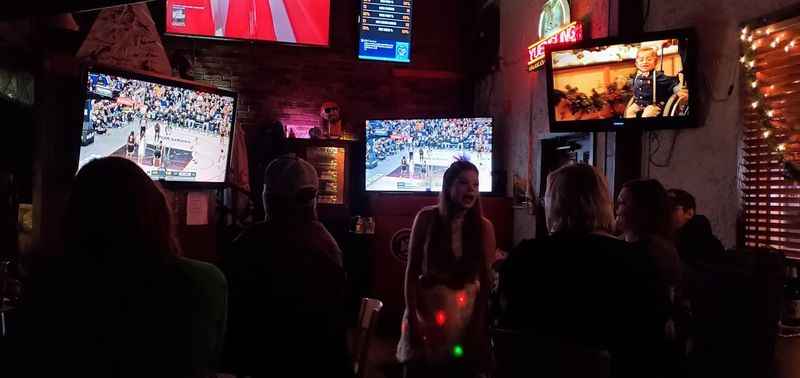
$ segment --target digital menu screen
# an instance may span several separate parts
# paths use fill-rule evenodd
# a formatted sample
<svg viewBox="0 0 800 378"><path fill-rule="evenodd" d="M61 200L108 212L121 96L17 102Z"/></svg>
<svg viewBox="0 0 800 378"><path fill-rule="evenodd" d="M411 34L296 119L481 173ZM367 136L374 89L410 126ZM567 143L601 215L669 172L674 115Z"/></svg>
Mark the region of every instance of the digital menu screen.
<svg viewBox="0 0 800 378"><path fill-rule="evenodd" d="M413 0L361 0L361 5L359 47L359 58L369 60L376 60L394 62L410 63L411 47L412 5Z"/></svg>

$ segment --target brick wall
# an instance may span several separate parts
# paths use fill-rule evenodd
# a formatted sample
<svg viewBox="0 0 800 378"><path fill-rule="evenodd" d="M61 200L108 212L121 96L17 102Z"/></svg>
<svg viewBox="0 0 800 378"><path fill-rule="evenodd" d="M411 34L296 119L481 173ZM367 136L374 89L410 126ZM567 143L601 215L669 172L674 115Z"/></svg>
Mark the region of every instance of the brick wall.
<svg viewBox="0 0 800 378"><path fill-rule="evenodd" d="M463 0L416 1L413 28L412 65L400 65L357 60L357 1L332 1L331 46L326 48L291 46L272 43L207 40L181 37L163 36L163 42L169 56L184 55L193 65L191 72L195 80L238 91L240 95L237 117L241 126L246 130L265 121L278 120L291 125L316 125L319 121L319 106L327 99L335 100L342 108L345 121L354 130L363 129L363 120L368 118L455 115L463 115L472 108L468 80L461 74L464 70L466 18L469 12ZM163 29L163 8L153 8L153 16ZM445 71L432 75L418 75L419 71Z"/></svg>

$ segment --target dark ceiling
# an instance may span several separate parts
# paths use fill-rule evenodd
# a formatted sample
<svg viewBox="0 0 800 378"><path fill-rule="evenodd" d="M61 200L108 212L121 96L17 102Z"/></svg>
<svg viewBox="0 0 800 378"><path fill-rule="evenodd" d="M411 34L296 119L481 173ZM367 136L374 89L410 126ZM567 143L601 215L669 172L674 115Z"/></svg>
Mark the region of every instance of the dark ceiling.
<svg viewBox="0 0 800 378"><path fill-rule="evenodd" d="M8 5L4 4L2 13L0 11L0 20L11 20L35 16L44 16L57 14L67 12L74 12L90 10L126 4L148 2L152 0L145 1L141 0L64 0L60 1L49 1L45 2L39 1L15 1Z"/></svg>

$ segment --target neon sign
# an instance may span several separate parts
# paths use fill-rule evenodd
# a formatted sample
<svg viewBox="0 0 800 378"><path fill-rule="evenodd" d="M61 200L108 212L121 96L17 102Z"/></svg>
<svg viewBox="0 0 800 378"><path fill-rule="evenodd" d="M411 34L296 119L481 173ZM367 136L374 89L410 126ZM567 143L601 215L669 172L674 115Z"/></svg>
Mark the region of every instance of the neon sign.
<svg viewBox="0 0 800 378"><path fill-rule="evenodd" d="M555 31L549 36L538 41L528 47L529 60L528 63L528 72L539 69L544 65L545 51L545 47L551 45L555 45L578 42L582 40L583 36L583 25L576 21L566 25Z"/></svg>

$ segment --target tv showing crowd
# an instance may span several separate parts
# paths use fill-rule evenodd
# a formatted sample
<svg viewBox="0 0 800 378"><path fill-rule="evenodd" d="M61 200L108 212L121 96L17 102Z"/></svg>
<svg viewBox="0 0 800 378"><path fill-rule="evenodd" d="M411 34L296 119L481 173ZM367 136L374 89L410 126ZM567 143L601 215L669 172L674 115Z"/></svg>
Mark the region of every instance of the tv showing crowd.
<svg viewBox="0 0 800 378"><path fill-rule="evenodd" d="M81 145L80 166L85 165L90 159L112 155L125 157L134 161L154 178L180 180L219 182L223 181L228 158L230 136L234 114L234 97L204 91L94 72L89 72L86 84L87 96Z"/></svg>
<svg viewBox="0 0 800 378"><path fill-rule="evenodd" d="M367 190L380 190L438 191L441 186L441 174L454 160L469 160L479 167L482 176L490 175L491 167L492 135L492 118L456 118L451 119L427 119L381 120L367 121L366 145ZM491 176L486 176L481 185L481 191L491 191Z"/></svg>

